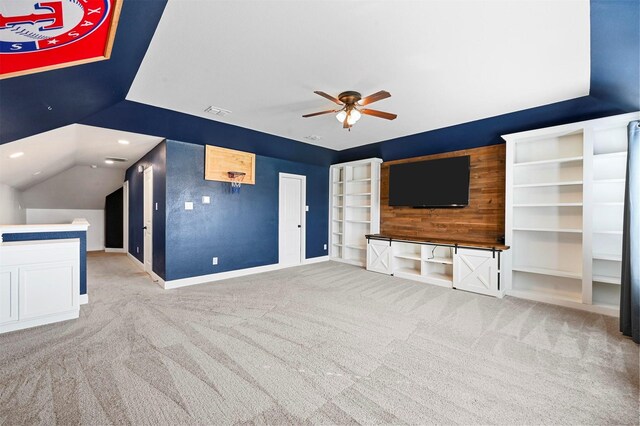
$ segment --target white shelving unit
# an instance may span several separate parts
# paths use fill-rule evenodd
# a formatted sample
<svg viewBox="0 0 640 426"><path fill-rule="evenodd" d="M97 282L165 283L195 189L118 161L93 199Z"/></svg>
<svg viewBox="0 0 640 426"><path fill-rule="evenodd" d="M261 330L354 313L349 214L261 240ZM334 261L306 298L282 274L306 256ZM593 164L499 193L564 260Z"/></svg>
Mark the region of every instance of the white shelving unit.
<svg viewBox="0 0 640 426"><path fill-rule="evenodd" d="M380 196L380 165L383 160L376 158L332 165L330 169L330 255L331 259L365 267L367 243L365 235L379 232L380 226L380 208L379 204Z"/></svg>
<svg viewBox="0 0 640 426"><path fill-rule="evenodd" d="M618 315L620 287L622 227L627 145L626 127L628 122L640 118L639 112L502 136L507 141L506 160L506 228L505 243L512 248L505 257L504 276L508 295L614 315Z"/></svg>

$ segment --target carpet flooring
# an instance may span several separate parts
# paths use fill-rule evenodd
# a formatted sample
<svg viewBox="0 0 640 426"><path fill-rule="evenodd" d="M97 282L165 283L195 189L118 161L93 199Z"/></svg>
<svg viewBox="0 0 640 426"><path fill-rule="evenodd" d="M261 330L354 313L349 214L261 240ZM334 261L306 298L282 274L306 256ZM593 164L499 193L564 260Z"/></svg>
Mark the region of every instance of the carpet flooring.
<svg viewBox="0 0 640 426"><path fill-rule="evenodd" d="M80 319L0 335L0 425L40 424L87 425L128 424L155 425L232 424L639 424L639 347L617 332L617 319L508 297L502 300L389 277L344 264L327 262L173 290L163 290L154 284L122 254L89 256L89 304L82 307Z"/></svg>

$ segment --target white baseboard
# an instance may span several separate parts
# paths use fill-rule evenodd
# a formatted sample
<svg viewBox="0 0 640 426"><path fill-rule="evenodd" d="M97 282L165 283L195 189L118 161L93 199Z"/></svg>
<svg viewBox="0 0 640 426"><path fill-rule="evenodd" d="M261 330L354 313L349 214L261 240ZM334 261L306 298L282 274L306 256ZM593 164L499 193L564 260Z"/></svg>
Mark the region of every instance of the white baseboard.
<svg viewBox="0 0 640 426"><path fill-rule="evenodd" d="M144 264L128 252L127 253L127 257L143 271L145 270L144 268Z"/></svg>
<svg viewBox="0 0 640 426"><path fill-rule="evenodd" d="M79 298L79 305L88 304L89 300L88 298L88 294L81 294Z"/></svg>
<svg viewBox="0 0 640 426"><path fill-rule="evenodd" d="M18 321L0 326L0 333L10 332L42 325L79 318L79 308L66 312L47 315L27 320Z"/></svg>
<svg viewBox="0 0 640 426"><path fill-rule="evenodd" d="M104 249L105 253L126 253L126 250L123 248L106 248Z"/></svg>
<svg viewBox="0 0 640 426"><path fill-rule="evenodd" d="M328 255L314 258L305 259L301 265L290 265L284 266L279 264L272 264L255 267L223 272L186 278L176 280L162 281L164 289L173 289L188 286L207 283L222 280L250 275L278 270L282 269L327 261L329 261ZM160 281L162 280L158 277Z"/></svg>
<svg viewBox="0 0 640 426"><path fill-rule="evenodd" d="M323 256L306 259L303 262L304 265L309 264L319 263L329 261L330 259L328 255Z"/></svg>
<svg viewBox="0 0 640 426"><path fill-rule="evenodd" d="M165 281L154 272L152 271L150 275L151 275L152 280L162 288L166 288L165 285Z"/></svg>

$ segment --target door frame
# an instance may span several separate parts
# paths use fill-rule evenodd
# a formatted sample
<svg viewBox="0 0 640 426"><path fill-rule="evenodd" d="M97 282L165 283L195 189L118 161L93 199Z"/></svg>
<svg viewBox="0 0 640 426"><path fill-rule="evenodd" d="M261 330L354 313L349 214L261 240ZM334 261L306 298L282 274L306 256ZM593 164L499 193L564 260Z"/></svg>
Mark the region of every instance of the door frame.
<svg viewBox="0 0 640 426"><path fill-rule="evenodd" d="M300 206L301 218L300 255L300 265L304 263L306 259L306 177L307 176L280 172L279 175L278 198L278 263L282 264L283 240L283 230L281 226L283 220L282 195L282 183L283 179L297 179L301 181L301 202Z"/></svg>
<svg viewBox="0 0 640 426"><path fill-rule="evenodd" d="M127 179L123 184L123 247L124 253L130 253L129 242L129 182Z"/></svg>
<svg viewBox="0 0 640 426"><path fill-rule="evenodd" d="M144 197L146 182L146 176L148 172L150 175L149 193L150 195L148 201L151 205L149 210L151 215L150 219L152 224L152 227L149 239L150 243L147 248L145 233L146 234L144 227L143 230L143 260L144 270L150 274L153 272L153 214L154 210L153 183L153 167L151 166L145 168L143 174L143 228L145 225L145 212L147 211L147 207L144 203ZM146 258L145 254L148 250L149 256L149 268L147 268Z"/></svg>

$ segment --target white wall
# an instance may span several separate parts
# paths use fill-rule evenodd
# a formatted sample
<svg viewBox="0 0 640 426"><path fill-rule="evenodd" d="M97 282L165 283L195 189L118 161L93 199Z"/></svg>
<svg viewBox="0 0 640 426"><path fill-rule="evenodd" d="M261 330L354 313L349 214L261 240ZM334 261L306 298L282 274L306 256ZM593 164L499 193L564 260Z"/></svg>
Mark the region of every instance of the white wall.
<svg viewBox="0 0 640 426"><path fill-rule="evenodd" d="M22 202L22 193L14 188L10 186L0 183L0 224L25 224L26 217L24 205Z"/></svg>
<svg viewBox="0 0 640 426"><path fill-rule="evenodd" d="M88 166L75 166L23 191L23 205L30 209L104 209L105 197L123 185L125 170L103 167L93 169Z"/></svg>
<svg viewBox="0 0 640 426"><path fill-rule="evenodd" d="M26 211L26 224L43 224L70 223L77 218L84 218L89 222L90 226L87 233L87 250L90 251L104 250L105 239L104 234L105 223L104 210L90 209L36 209L28 208Z"/></svg>

